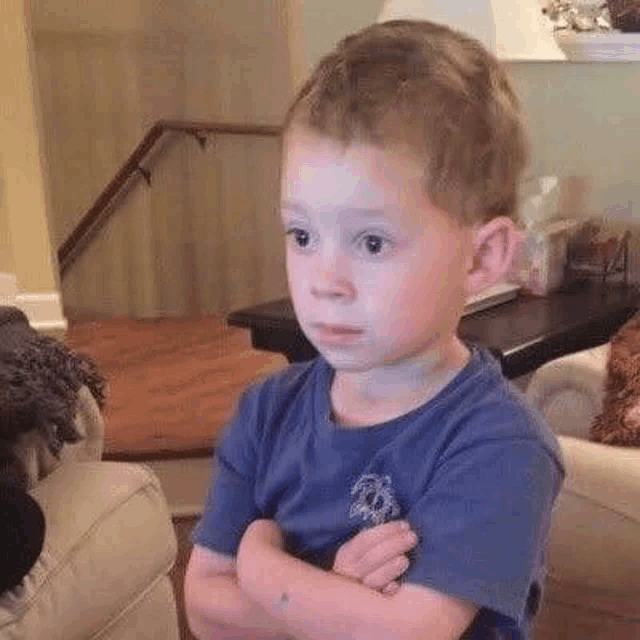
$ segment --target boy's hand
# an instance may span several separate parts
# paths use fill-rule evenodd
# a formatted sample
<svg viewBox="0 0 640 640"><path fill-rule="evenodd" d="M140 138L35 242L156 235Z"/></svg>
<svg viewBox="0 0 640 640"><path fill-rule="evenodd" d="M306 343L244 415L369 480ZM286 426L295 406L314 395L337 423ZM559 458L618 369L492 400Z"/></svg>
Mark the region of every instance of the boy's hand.
<svg viewBox="0 0 640 640"><path fill-rule="evenodd" d="M417 536L410 529L408 523L401 521L392 521L360 532L349 541L340 547L336 555L332 572L358 581L372 589L379 591L386 595L393 595L399 590L399 584L396 580L406 571L409 565L407 554L418 542Z"/></svg>
<svg viewBox="0 0 640 640"><path fill-rule="evenodd" d="M245 531L239 544L236 556L236 573L240 584L244 585L246 581L256 580L254 569L266 551L268 553L274 548L284 550L284 534L275 520L260 519L252 522Z"/></svg>
<svg viewBox="0 0 640 640"><path fill-rule="evenodd" d="M280 549L284 549L284 538L282 530L275 520L261 519L252 522L244 533L242 540L266 545L273 546Z"/></svg>

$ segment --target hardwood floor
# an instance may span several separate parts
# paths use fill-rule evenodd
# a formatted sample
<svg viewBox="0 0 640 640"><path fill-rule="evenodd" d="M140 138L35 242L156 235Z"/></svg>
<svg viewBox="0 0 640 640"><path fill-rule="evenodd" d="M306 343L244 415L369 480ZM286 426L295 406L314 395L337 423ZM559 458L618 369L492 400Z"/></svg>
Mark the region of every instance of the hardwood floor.
<svg viewBox="0 0 640 640"><path fill-rule="evenodd" d="M240 392L254 378L285 367L287 363L285 356L252 349L248 330L228 327L222 317L212 316L195 319L172 319L138 320L126 318L110 318L92 319L79 314L67 313L69 324L67 343L74 349L88 353L96 359L109 378L110 395L105 413L106 430L104 459L124 460L201 456L210 452L216 435L232 414Z"/></svg>

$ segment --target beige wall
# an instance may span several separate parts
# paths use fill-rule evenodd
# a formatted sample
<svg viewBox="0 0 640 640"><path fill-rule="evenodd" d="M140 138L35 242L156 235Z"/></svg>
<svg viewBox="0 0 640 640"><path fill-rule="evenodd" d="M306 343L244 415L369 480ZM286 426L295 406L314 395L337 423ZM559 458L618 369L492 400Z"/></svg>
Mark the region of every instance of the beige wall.
<svg viewBox="0 0 640 640"><path fill-rule="evenodd" d="M4 180L0 177L0 273L15 273L15 267L9 222L9 216L8 209L4 201ZM0 176L4 173L0 166Z"/></svg>
<svg viewBox="0 0 640 640"><path fill-rule="evenodd" d="M57 289L57 269L52 257L47 218L46 174L39 137L37 111L32 83L31 48L26 28L23 0L2 0L0 7L1 22L0 27L0 183L1 187L0 222L0 271L15 272L21 288L30 293L50 292Z"/></svg>
<svg viewBox="0 0 640 640"><path fill-rule="evenodd" d="M301 14L304 30L306 58L310 67L316 64L322 56L330 51L339 39L370 24L375 22L384 4L384 0L350 0L346 2L342 0L303 0Z"/></svg>
<svg viewBox="0 0 640 640"><path fill-rule="evenodd" d="M43 144L50 171L52 202L52 239L59 247L154 122L163 118L280 125L302 58L289 56L289 46L298 46L289 26L297 22L296 0L201 2L197 0L113 0L103 3L74 0L32 0L32 22L43 116ZM143 165L152 171L151 189L139 180L118 204L110 221L62 280L65 306L133 316L181 315L190 312L194 287L203 312L219 312L286 295L283 243L274 210L277 199L278 142L274 139L222 135L210 140L204 153L192 137L169 135Z"/></svg>
<svg viewBox="0 0 640 640"><path fill-rule="evenodd" d="M287 0L286 4L287 14L287 25L289 37L290 62L292 82L294 92L303 84L307 77L308 73L307 44L306 44L304 4L303 0Z"/></svg>

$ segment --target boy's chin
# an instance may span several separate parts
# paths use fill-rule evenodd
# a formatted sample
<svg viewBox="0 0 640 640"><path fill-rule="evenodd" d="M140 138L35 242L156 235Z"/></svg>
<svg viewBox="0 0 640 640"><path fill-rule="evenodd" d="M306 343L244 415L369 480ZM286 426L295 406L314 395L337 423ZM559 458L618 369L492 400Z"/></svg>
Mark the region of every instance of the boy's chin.
<svg viewBox="0 0 640 640"><path fill-rule="evenodd" d="M321 355L334 370L346 373L361 373L368 372L377 367L385 364L384 358L372 358L371 354L339 352L326 349L317 349Z"/></svg>
<svg viewBox="0 0 640 640"><path fill-rule="evenodd" d="M387 370L427 365L432 368L434 363L439 363L439 367L450 368L456 368L467 363L470 354L469 349L455 336L446 344L432 345L429 349L420 352L398 349L387 351L381 349L376 353L369 348L355 348L349 349L331 348L324 345L314 344L315 348L330 365L334 369L341 372L364 373L379 368Z"/></svg>
<svg viewBox="0 0 640 640"><path fill-rule="evenodd" d="M368 370L373 366L375 366L375 362L371 362L370 358L366 358L361 355L341 353L336 352L336 350L332 350L316 346L321 356L335 369L341 371L350 371L355 372Z"/></svg>

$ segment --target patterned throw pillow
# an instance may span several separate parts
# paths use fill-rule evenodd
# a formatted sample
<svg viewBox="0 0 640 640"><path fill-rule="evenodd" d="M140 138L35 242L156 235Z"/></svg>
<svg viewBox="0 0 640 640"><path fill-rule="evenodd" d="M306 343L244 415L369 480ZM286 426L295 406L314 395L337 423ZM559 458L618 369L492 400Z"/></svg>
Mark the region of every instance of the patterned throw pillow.
<svg viewBox="0 0 640 640"><path fill-rule="evenodd" d="M640 447L640 312L637 312L611 339L611 348L609 358L602 411L595 419L590 430L590 437L592 441L610 445Z"/></svg>

